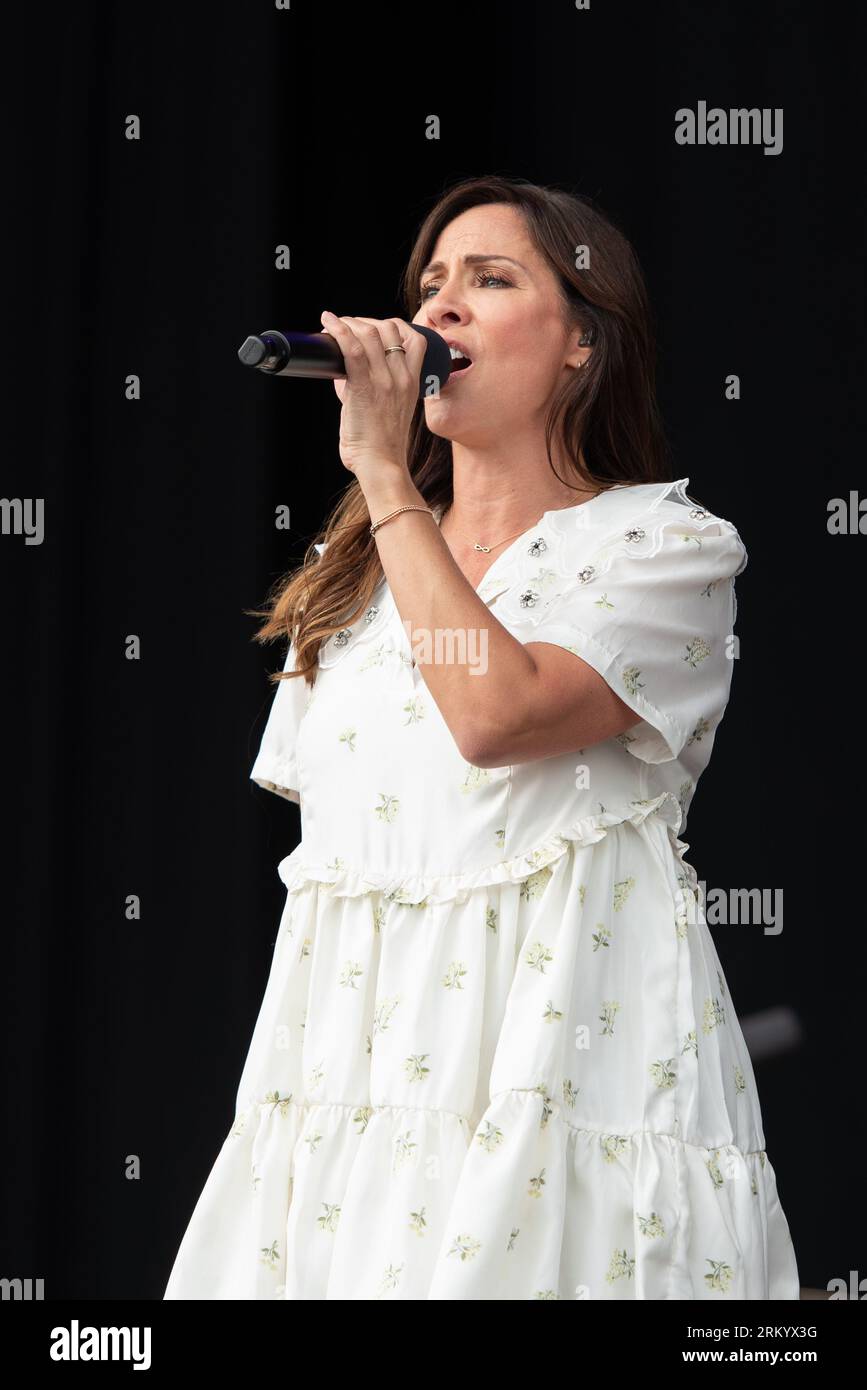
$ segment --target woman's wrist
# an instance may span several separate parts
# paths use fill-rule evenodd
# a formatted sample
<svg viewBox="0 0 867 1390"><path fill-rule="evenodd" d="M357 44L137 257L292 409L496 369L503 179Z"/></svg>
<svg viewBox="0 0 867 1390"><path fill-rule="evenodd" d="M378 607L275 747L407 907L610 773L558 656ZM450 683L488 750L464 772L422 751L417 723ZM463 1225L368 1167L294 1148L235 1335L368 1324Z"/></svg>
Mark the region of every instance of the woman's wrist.
<svg viewBox="0 0 867 1390"><path fill-rule="evenodd" d="M414 483L407 469L391 464L385 466L381 465L360 477L359 481L366 501L372 525L386 515L400 507L410 505L428 505Z"/></svg>

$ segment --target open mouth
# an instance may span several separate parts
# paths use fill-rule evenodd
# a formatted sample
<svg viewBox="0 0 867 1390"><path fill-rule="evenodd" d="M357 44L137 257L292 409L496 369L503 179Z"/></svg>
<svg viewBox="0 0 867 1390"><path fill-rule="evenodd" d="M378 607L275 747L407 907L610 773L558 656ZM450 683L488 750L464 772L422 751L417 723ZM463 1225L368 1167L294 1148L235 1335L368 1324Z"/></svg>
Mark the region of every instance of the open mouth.
<svg viewBox="0 0 867 1390"><path fill-rule="evenodd" d="M462 375L471 369L473 364L472 359L468 358L459 349L451 349L451 354L452 360L450 373L448 382L458 375Z"/></svg>

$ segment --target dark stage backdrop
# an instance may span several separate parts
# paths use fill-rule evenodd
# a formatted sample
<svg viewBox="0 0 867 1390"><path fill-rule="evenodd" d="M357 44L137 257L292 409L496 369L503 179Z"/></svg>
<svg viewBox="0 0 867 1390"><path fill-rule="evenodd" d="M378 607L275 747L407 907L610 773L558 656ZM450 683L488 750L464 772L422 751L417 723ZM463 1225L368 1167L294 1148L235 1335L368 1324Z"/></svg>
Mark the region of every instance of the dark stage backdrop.
<svg viewBox="0 0 867 1390"><path fill-rule="evenodd" d="M380 317L399 312L397 280L417 225L440 191L460 176L493 172L558 184L595 197L635 242L659 319L660 395L676 462L695 497L737 524L750 560L737 584L740 648L729 709L689 817L689 858L708 887L783 890L784 930L722 925L713 933L741 1021L772 1007L794 1010L802 1040L779 1058L755 1061L767 1142L806 1286L864 1269L861 1110L864 1059L854 1031L863 1013L861 648L863 536L828 534L828 505L863 479L863 163L857 138L863 41L846 29L856 13L808 4L541 4L401 6L235 4L33 7L3 56L3 497L45 500L42 543L2 534L3 934L6 1074L2 1277L44 1277L47 1298L159 1299L189 1216L232 1119L235 1091L264 988L284 896L275 865L299 840L299 810L248 782L283 649L256 646L245 609L262 604L271 580L294 565L350 479L337 454L338 403L331 384L267 379L238 365L235 352L246 334L277 325L317 331L321 309ZM699 104L784 111L783 148L676 144L675 111ZM128 375L141 378L141 400L126 399ZM125 659L130 634L141 638L141 660ZM741 399L725 399L728 375L740 377ZM279 244L290 246L290 269L274 268ZM141 919L126 918L129 894L141 898ZM440 139L425 138L430 114L441 117ZM140 139L125 138L128 116L140 117ZM290 508L291 530L274 525L279 507ZM139 1156L140 1179L126 1177L128 1156Z"/></svg>

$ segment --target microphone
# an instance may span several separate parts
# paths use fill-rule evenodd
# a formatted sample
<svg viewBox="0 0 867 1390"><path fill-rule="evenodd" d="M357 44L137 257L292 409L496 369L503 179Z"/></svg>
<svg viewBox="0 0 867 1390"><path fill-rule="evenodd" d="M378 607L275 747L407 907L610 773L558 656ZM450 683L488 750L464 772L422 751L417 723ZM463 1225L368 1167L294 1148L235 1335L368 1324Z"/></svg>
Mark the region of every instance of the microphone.
<svg viewBox="0 0 867 1390"><path fill-rule="evenodd" d="M294 376L315 379L331 379L346 378L345 361L335 338L326 332L310 334L267 330L260 334L248 336L238 351L238 357L242 364L275 376ZM435 377L438 383L437 390L446 384L451 370L451 351L445 340L434 330L413 324L413 328L427 339L427 346L420 373L419 397L437 393L426 390L429 377Z"/></svg>

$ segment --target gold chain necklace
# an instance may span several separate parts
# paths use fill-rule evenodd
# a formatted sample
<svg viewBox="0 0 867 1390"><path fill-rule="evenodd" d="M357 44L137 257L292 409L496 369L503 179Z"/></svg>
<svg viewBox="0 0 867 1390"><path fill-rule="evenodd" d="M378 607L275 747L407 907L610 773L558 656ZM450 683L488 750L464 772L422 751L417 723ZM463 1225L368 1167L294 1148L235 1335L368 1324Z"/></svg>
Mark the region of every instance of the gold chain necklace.
<svg viewBox="0 0 867 1390"><path fill-rule="evenodd" d="M505 542L525 533L523 531L516 533L512 536L505 538L493 546L486 546L476 542L473 545L473 549L478 552L489 553L493 548L497 548Z"/></svg>

